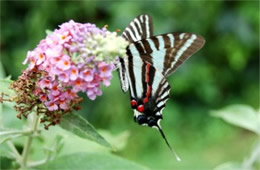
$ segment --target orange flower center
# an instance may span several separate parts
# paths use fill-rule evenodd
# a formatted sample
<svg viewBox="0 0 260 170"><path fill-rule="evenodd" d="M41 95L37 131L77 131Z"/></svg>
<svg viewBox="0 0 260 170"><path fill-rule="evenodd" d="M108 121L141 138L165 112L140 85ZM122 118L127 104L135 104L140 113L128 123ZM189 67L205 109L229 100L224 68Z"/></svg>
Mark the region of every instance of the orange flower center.
<svg viewBox="0 0 260 170"><path fill-rule="evenodd" d="M49 80L45 80L44 83L45 85L46 83L46 85L50 83L50 81Z"/></svg>
<svg viewBox="0 0 260 170"><path fill-rule="evenodd" d="M63 40L67 37L64 35L62 35L61 38Z"/></svg>
<svg viewBox="0 0 260 170"><path fill-rule="evenodd" d="M39 55L40 60L41 59L43 59L43 54L41 52Z"/></svg>
<svg viewBox="0 0 260 170"><path fill-rule="evenodd" d="M55 91L58 90L57 86L55 86L51 89Z"/></svg>
<svg viewBox="0 0 260 170"><path fill-rule="evenodd" d="M106 72L107 70L106 66L105 68L104 66L102 69L102 72Z"/></svg>
<svg viewBox="0 0 260 170"><path fill-rule="evenodd" d="M64 61L64 65L67 66L69 65L69 62L68 61Z"/></svg>
<svg viewBox="0 0 260 170"><path fill-rule="evenodd" d="M75 96L75 93L69 89L67 90L69 91L67 91L70 96Z"/></svg>
<svg viewBox="0 0 260 170"><path fill-rule="evenodd" d="M73 68L71 72L73 73L71 74L76 74L76 70L74 69Z"/></svg>
<svg viewBox="0 0 260 170"><path fill-rule="evenodd" d="M90 74L90 71L86 71L84 74L87 76L91 75Z"/></svg>
<svg viewBox="0 0 260 170"><path fill-rule="evenodd" d="M75 83L75 85L80 86L81 85L81 81L80 80L76 80Z"/></svg>
<svg viewBox="0 0 260 170"><path fill-rule="evenodd" d="M44 95L42 95L41 98L42 101L46 101L47 97Z"/></svg>
<svg viewBox="0 0 260 170"><path fill-rule="evenodd" d="M32 64L36 64L34 63L36 62L34 58L32 58L31 61Z"/></svg>

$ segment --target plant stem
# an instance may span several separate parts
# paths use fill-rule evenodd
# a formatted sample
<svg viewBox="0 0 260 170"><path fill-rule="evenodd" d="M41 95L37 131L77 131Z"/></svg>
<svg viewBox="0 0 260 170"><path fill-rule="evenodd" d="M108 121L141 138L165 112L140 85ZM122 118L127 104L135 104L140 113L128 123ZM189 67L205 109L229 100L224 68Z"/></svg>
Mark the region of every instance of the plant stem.
<svg viewBox="0 0 260 170"><path fill-rule="evenodd" d="M7 140L7 144L8 146L11 150L14 155L14 156L18 163L19 161L20 163L21 157L21 156L12 142L8 141Z"/></svg>
<svg viewBox="0 0 260 170"><path fill-rule="evenodd" d="M29 130L11 130L9 131L4 131L0 132L0 136L9 135L14 135L19 134L26 135L31 133L33 131Z"/></svg>
<svg viewBox="0 0 260 170"><path fill-rule="evenodd" d="M30 165L29 163L27 167L31 167L29 168L33 167L45 164L46 163L51 159L51 152L47 152L47 155L45 159L39 161L33 162L30 163Z"/></svg>
<svg viewBox="0 0 260 170"><path fill-rule="evenodd" d="M29 154L29 153L31 146L32 141L34 133L35 132L37 131L38 124L39 120L39 116L35 113L31 114L33 115L33 120L32 124L31 129L33 133L29 134L27 138L26 143L25 142L22 154L21 166L22 168L26 168L27 166L27 161Z"/></svg>
<svg viewBox="0 0 260 170"><path fill-rule="evenodd" d="M253 149L249 157L244 161L242 165L244 169L253 169L254 162L255 164L259 158L260 154L260 135L257 142L257 143Z"/></svg>

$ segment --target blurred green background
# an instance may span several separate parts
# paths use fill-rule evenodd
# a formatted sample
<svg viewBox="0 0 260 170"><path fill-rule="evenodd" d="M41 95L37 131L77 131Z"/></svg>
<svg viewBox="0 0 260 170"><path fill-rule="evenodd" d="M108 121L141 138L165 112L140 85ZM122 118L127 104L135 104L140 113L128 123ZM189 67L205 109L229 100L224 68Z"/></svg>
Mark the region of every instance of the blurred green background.
<svg viewBox="0 0 260 170"><path fill-rule="evenodd" d="M171 96L164 111L164 118L162 125L169 140L182 158L183 162L177 162L169 151L161 137L155 130L145 127L141 127L133 122L133 112L130 107L129 100L129 94L123 94L120 88L119 79L115 71L111 86L103 89L104 94L94 101L84 100L80 114L84 115L97 129L104 129L114 134L118 134L125 131L129 131L130 135L125 148L115 153L116 154L144 165L153 169L211 169L226 161L242 161L245 155L247 155L257 139L251 132L232 126L219 119L209 116L209 110L218 109L231 104L247 104L258 110L259 103L259 1L238 1L234 2L220 1L209 2L203 1L173 1L148 1L140 2L136 1L118 2L96 1L21 1L1 1L1 60L6 75L12 75L12 79L16 79L25 67L22 63L28 50L32 50L45 36L45 29L53 30L60 24L71 19L81 23L90 22L102 27L108 23L110 32L119 29L123 30L135 16L144 13L151 15L153 19L155 35L170 32L193 32L206 38L206 45L185 63L175 74L168 78L172 87Z"/></svg>

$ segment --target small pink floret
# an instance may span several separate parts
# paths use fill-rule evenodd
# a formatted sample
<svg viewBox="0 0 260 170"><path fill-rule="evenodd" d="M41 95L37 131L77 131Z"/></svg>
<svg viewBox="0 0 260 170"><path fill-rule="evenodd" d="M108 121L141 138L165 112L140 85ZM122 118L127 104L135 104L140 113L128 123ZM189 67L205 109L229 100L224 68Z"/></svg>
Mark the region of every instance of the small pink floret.
<svg viewBox="0 0 260 170"><path fill-rule="evenodd" d="M58 108L57 104L56 104L53 102L45 102L46 107L47 105L48 110L53 111L58 110Z"/></svg>

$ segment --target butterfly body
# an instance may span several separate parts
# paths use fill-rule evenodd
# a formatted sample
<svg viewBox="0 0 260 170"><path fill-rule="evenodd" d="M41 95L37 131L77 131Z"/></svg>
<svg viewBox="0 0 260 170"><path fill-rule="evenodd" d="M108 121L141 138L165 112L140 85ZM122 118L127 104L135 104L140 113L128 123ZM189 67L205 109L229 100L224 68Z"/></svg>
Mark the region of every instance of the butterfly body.
<svg viewBox="0 0 260 170"><path fill-rule="evenodd" d="M126 50L127 52L127 58L120 58L118 68L122 91L125 92L130 91L130 102L131 106L134 111L134 119L138 124L151 127L158 129L169 147L172 150L164 134L160 125L160 121L162 120L162 110L165 108L166 102L169 98L170 89L170 85L166 79L172 73L187 59L204 45L205 41L201 36L190 33L170 33L154 36L153 35L152 21L150 16L146 15L138 15L126 28L121 36L130 42Z"/></svg>

